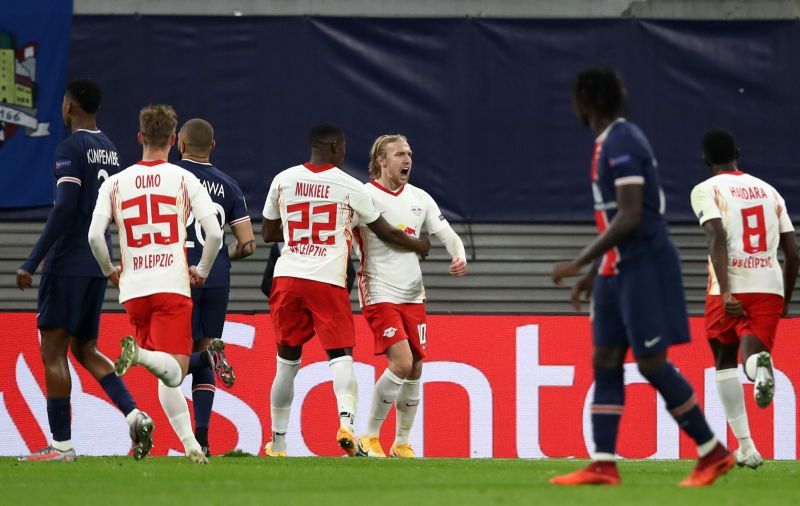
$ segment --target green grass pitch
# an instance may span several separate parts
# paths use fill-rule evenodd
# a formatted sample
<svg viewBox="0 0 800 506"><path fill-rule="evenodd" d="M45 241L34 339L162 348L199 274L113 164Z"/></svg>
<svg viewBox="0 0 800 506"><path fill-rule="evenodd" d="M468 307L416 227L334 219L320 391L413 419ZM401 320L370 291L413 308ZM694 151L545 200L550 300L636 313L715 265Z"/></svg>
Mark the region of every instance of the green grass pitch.
<svg viewBox="0 0 800 506"><path fill-rule="evenodd" d="M791 505L800 503L800 462L767 462L758 470L734 469L711 487L700 489L681 489L675 485L692 469L693 461L625 461L620 463L623 485L618 487L555 487L546 483L551 476L576 469L586 461L548 460L544 461L436 459L403 460L387 459L305 458L268 459L263 457L216 457L206 466L195 465L183 458L149 458L139 462L123 457L96 458L84 456L73 463L21 463L9 458L0 458L0 503L5 504L73 504L203 505L207 504L232 506L249 504L334 506L339 505L514 505L671 505L679 506L710 505Z"/></svg>

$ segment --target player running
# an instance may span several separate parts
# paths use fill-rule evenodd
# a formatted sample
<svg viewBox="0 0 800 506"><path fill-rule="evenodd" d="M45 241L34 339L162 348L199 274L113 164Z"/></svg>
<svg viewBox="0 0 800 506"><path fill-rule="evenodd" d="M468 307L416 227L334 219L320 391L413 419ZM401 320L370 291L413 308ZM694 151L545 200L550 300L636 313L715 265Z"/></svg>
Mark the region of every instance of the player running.
<svg viewBox="0 0 800 506"><path fill-rule="evenodd" d="M223 242L206 281L202 286L192 288L192 336L194 341L189 364L189 372L192 376L192 395L195 425L195 437L203 448L206 456L210 456L208 433L215 391L215 373L227 387L233 386L235 379L233 371L225 356L222 338L230 287L230 261L248 257L255 251L256 245L250 220L243 194L235 180L210 163L210 154L215 146L213 126L203 119L196 118L188 120L179 131L177 146L183 160L176 164L195 175L207 190L213 202L220 225L229 224L236 241L226 248ZM198 265L205 241L199 223L190 215L188 223L186 243L189 265Z"/></svg>
<svg viewBox="0 0 800 506"><path fill-rule="evenodd" d="M103 181L120 170L116 146L98 129L96 115L101 102L101 91L96 82L88 79L75 79L67 85L62 105L62 116L71 135L57 147L55 167L56 199L42 234L25 262L16 273L16 284L21 289L32 287L32 276L44 259L44 268L38 293L37 323L41 336L41 354L45 369L48 420L53 439L49 446L20 460L73 461L77 456L71 440L71 380L67 358L68 347L78 362L92 374L115 405L123 412L130 427L133 456L138 460L147 455L152 445L153 422L147 414L137 409L135 401L121 380L115 375L112 362L97 350L98 329L107 281L93 257L86 239L99 187Z"/></svg>
<svg viewBox="0 0 800 506"><path fill-rule="evenodd" d="M774 188L762 180L740 171L737 165L739 152L732 134L726 130L713 129L705 133L702 143L705 162L714 176L695 186L691 194L691 203L708 240L709 262L709 286L705 310L706 331L715 361L717 390L732 431L740 443L734 454L737 464L755 469L764 462L751 439L742 386L739 379L737 355L741 344L741 359L747 377L755 383L754 392L757 405L763 408L771 403L775 387L771 354L779 319L787 314L800 263L794 230L783 199ZM782 272L777 253L779 246L783 249L785 261Z"/></svg>
<svg viewBox="0 0 800 506"><path fill-rule="evenodd" d="M122 340L122 352L115 364L116 374L122 376L133 365L142 365L159 378L158 393L160 402L173 428L184 446L186 456L196 463L208 463L207 457L193 434L187 403L179 387L187 372L191 350L192 303L190 285L202 285L208 276L222 241L222 234L213 202L199 180L188 171L165 161L170 148L175 142L176 113L171 106L151 104L140 111L139 143L143 145L143 159L107 180L100 189L89 234L92 251L104 274L120 287L119 301L124 305L136 334L136 340L129 336ZM201 225L206 238L202 256L197 266L189 266L184 249L190 213ZM112 219L118 225L122 267L112 266L104 234Z"/></svg>
<svg viewBox="0 0 800 506"><path fill-rule="evenodd" d="M427 341L425 302L426 298L418 256L414 252L397 250L381 241L368 227L361 225L354 232L362 260L358 271L359 299L363 314L373 332L375 354L385 354L389 365L374 386L367 432L360 439L361 448L371 457L385 457L379 438L381 427L392 405L397 409L396 438L390 449L390 457L414 458L415 454L409 442L409 436L420 400L420 382ZM452 259L449 269L451 276L463 276L468 270L463 242L442 215L436 203L427 192L408 183L412 167L412 151L404 135L382 135L375 140L370 152L370 174L372 178L365 186L377 209L388 222L413 237L418 237L425 233L435 235L445 246Z"/></svg>
<svg viewBox="0 0 800 506"><path fill-rule="evenodd" d="M265 445L266 456L283 456L287 454L286 437L293 394L294 379L300 367L302 346L316 334L327 353L340 420L336 440L350 457L360 453L354 431L357 400L357 385L353 370L352 349L355 343L353 317L345 282L353 228L358 222L366 224L382 240L425 256L431 246L427 238L417 239L390 225L375 208L363 184L340 169L345 156L346 139L341 127L327 123L314 126L307 137L312 151L310 161L284 170L273 179L264 206L262 232L265 242L285 241L284 248L276 263L270 297L270 308L278 349L276 374L271 391L272 440Z"/></svg>
<svg viewBox="0 0 800 506"><path fill-rule="evenodd" d="M690 340L678 252L671 239L663 216L664 202L655 158L649 143L639 128L622 117L625 107L625 92L621 79L612 69L596 68L578 73L572 92L575 110L579 118L597 134L591 168L591 175L599 237L583 249L575 260L554 264L552 280L561 287L564 278L578 275L582 267L595 262L589 272L572 289L572 302L579 309L582 296L591 295L595 390L591 413L593 436L596 448L590 465L578 471L551 479L551 483L560 485L619 484L620 478L615 461L618 428L624 405L624 366L626 352L631 347L640 372L665 400L667 408L683 431L696 442L700 460L680 486L708 486L735 464L732 455L714 436L698 404L692 387L666 358L667 348Z"/></svg>

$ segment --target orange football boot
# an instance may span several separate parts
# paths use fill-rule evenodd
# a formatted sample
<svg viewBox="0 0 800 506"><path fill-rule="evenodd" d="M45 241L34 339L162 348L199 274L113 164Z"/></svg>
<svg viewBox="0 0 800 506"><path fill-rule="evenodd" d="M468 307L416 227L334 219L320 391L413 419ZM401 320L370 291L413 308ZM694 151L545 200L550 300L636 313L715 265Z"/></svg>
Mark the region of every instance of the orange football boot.
<svg viewBox="0 0 800 506"><path fill-rule="evenodd" d="M687 478L680 482L678 486L685 487L690 487L707 486L713 484L715 480L735 466L735 460L733 455L719 442L710 453L699 459L695 467Z"/></svg>
<svg viewBox="0 0 800 506"><path fill-rule="evenodd" d="M586 467L568 474L554 477L549 480L549 483L557 485L573 486L578 485L618 485L622 482L615 462L605 461L596 461L591 463Z"/></svg>

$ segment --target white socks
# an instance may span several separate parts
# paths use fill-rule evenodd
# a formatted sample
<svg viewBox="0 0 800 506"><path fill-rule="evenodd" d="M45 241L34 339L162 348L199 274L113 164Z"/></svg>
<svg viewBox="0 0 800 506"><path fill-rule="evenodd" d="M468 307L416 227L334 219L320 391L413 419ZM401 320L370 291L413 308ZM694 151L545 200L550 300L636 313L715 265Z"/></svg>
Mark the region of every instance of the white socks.
<svg viewBox="0 0 800 506"><path fill-rule="evenodd" d="M161 379L158 383L158 396L163 409L166 414L173 429L183 444L186 454L191 449L199 449L200 447L193 434L190 416L186 400L183 395L179 387L168 387Z"/></svg>
<svg viewBox="0 0 800 506"><path fill-rule="evenodd" d="M404 382L387 368L376 383L373 392L367 429L367 434L372 435L379 436L381 427L387 416L388 412L397 399Z"/></svg>
<svg viewBox="0 0 800 506"><path fill-rule="evenodd" d="M408 437L415 418L420 400L420 379L414 380L405 380L395 403L396 411L396 430L395 445L408 444Z"/></svg>
<svg viewBox="0 0 800 506"><path fill-rule="evenodd" d="M71 439L63 441L51 441L50 446L60 451L64 452L69 450L73 448L73 445Z"/></svg>
<svg viewBox="0 0 800 506"><path fill-rule="evenodd" d="M751 437L745 405L743 389L739 379L737 368L718 370L716 373L716 381L718 394L724 408L728 422L732 431L739 442L740 447L744 450L754 449L755 447Z"/></svg>
<svg viewBox="0 0 800 506"><path fill-rule="evenodd" d="M286 433L288 428L290 413L294 392L294 379L301 365L301 360L292 361L284 359L278 356L277 361L276 374L271 389L271 415L273 452L286 452Z"/></svg>
<svg viewBox="0 0 800 506"><path fill-rule="evenodd" d="M169 387L177 387L181 384L183 377L180 365L170 354L164 352L147 350L139 348L136 363L143 366L162 381Z"/></svg>
<svg viewBox="0 0 800 506"><path fill-rule="evenodd" d="M337 402L341 426L355 433L354 424L358 395L357 383L353 369L353 360L352 356L345 355L329 361L329 365L333 378L333 387Z"/></svg>

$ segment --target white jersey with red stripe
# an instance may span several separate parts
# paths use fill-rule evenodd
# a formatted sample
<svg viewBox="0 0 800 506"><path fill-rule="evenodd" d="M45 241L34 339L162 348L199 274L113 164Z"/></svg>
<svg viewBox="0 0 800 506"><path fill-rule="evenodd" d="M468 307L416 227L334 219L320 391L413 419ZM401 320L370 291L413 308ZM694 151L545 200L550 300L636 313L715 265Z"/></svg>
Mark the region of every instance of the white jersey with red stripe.
<svg viewBox="0 0 800 506"><path fill-rule="evenodd" d="M356 240L361 258L358 276L359 299L362 307L378 303L423 303L426 297L417 253L392 247L381 240L367 227L361 225L356 230ZM389 223L418 239L423 231L430 234L435 234L448 226L438 206L430 195L423 190L410 184L406 184L394 193L373 180L365 185L377 209Z"/></svg>
<svg viewBox="0 0 800 506"><path fill-rule="evenodd" d="M271 220L280 219L283 226L284 246L275 267L274 277L294 277L327 283L342 287L346 285L346 274L353 234L353 228L357 222L372 223L380 216L362 183L333 165L317 166L307 163L289 168L276 175L271 184L263 211L264 218Z"/></svg>
<svg viewBox="0 0 800 506"><path fill-rule="evenodd" d="M162 161L142 161L129 167L105 181L99 191L94 214L114 220L118 227L122 266L119 287L119 303L135 298L160 293L175 293L191 297L190 282L185 247L187 221L190 213L199 221L216 214L216 209L207 191L193 174L178 166Z"/></svg>
<svg viewBox="0 0 800 506"><path fill-rule="evenodd" d="M783 199L772 186L760 179L739 171L724 171L695 186L691 194L692 207L701 225L711 219L721 219L727 239L729 285L732 293L769 293L784 296L783 277L777 254L780 241L780 234L794 230ZM709 257L709 294L720 295L719 285Z"/></svg>

